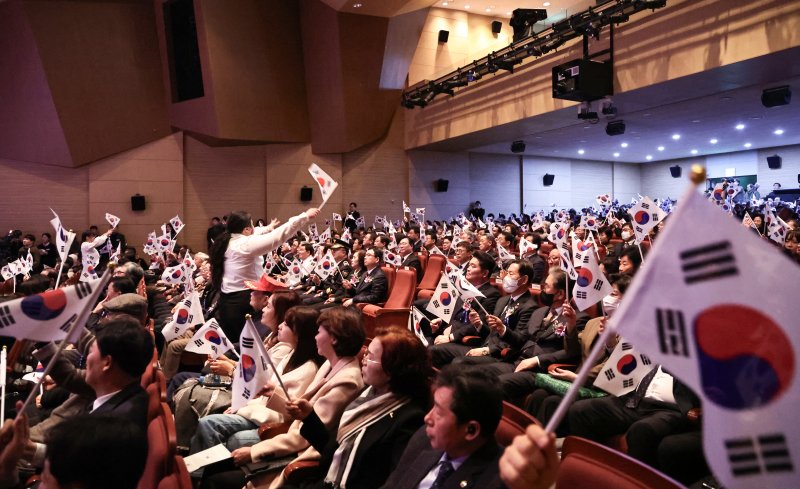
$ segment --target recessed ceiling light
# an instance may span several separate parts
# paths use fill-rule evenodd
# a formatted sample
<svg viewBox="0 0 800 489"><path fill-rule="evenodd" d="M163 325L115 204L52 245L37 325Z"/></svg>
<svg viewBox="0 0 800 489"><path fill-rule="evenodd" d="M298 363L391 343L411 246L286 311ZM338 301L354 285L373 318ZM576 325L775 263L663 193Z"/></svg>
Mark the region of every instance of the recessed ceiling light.
<svg viewBox="0 0 800 489"><path fill-rule="evenodd" d="M487 12L491 12L492 10L492 8L490 7L488 7L484 10Z"/></svg>
<svg viewBox="0 0 800 489"><path fill-rule="evenodd" d="M776 129L774 132L775 135L780 135L784 134L784 130L779 128L780 129Z"/></svg>
<svg viewBox="0 0 800 489"><path fill-rule="evenodd" d="M444 6L448 6L448 2L446 1L441 4Z"/></svg>
<svg viewBox="0 0 800 489"><path fill-rule="evenodd" d="M628 147L628 143L626 142L622 142L620 146L623 148L627 148Z"/></svg>
<svg viewBox="0 0 800 489"><path fill-rule="evenodd" d="M470 5L466 5L465 4L464 9L468 10L470 9Z"/></svg>
<svg viewBox="0 0 800 489"><path fill-rule="evenodd" d="M717 144L718 142L719 141L715 138L713 138L709 140L709 143L712 144Z"/></svg>
<svg viewBox="0 0 800 489"><path fill-rule="evenodd" d="M739 130L743 130L745 127L746 126L742 123L740 123L735 126L735 129Z"/></svg>
<svg viewBox="0 0 800 489"><path fill-rule="evenodd" d="M354 3L353 6L353 8L360 8L364 5L361 3ZM447 5L446 1L443 5Z"/></svg>
<svg viewBox="0 0 800 489"><path fill-rule="evenodd" d="M507 14L505 15L511 16L512 14L512 12L510 11L505 13Z"/></svg>
<svg viewBox="0 0 800 489"><path fill-rule="evenodd" d="M750 116L749 119L754 120L759 120L763 118L760 116Z"/></svg>
<svg viewBox="0 0 800 489"><path fill-rule="evenodd" d="M644 112L643 117L651 117L652 114L650 113L645 113Z"/></svg>
<svg viewBox="0 0 800 489"><path fill-rule="evenodd" d="M653 159L653 156L652 155L648 155L647 154L646 159L649 161Z"/></svg>
<svg viewBox="0 0 800 489"><path fill-rule="evenodd" d="M682 137L681 136L680 134L673 134L672 137L672 139L677 141L678 140Z"/></svg>
<svg viewBox="0 0 800 489"><path fill-rule="evenodd" d="M665 147L663 146L658 146L657 149L659 151L664 151L665 149Z"/></svg>
<svg viewBox="0 0 800 489"><path fill-rule="evenodd" d="M722 101L729 101L733 100L733 98L729 96L724 96L719 99Z"/></svg>
<svg viewBox="0 0 800 489"><path fill-rule="evenodd" d="M578 154L584 155L583 154L586 152L582 149L580 149L578 150Z"/></svg>
<svg viewBox="0 0 800 489"><path fill-rule="evenodd" d="M619 157L620 155L620 153L618 152L616 152L614 153L613 154L614 157Z"/></svg>
<svg viewBox="0 0 800 489"><path fill-rule="evenodd" d="M693 149L690 151L692 155L694 155L698 154L698 150L694 149Z"/></svg>
<svg viewBox="0 0 800 489"><path fill-rule="evenodd" d="M551 2L544 2L543 5L545 7L547 7L551 5Z"/></svg>
<svg viewBox="0 0 800 489"><path fill-rule="evenodd" d="M701 119L695 119L690 122L694 123L700 123L701 121Z"/></svg>
<svg viewBox="0 0 800 489"><path fill-rule="evenodd" d="M749 148L753 145L749 142L748 142L744 144L745 149L746 148Z"/></svg>

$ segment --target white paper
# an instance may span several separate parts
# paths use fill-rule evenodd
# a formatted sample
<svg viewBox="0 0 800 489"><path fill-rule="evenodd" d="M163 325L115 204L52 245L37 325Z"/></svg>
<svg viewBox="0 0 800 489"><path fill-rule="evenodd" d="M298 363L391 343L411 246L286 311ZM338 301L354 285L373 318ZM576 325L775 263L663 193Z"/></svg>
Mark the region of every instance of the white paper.
<svg viewBox="0 0 800 489"><path fill-rule="evenodd" d="M211 464L217 462L231 458L231 452L222 443L202 451L184 458L184 462L189 473L191 473L201 468Z"/></svg>

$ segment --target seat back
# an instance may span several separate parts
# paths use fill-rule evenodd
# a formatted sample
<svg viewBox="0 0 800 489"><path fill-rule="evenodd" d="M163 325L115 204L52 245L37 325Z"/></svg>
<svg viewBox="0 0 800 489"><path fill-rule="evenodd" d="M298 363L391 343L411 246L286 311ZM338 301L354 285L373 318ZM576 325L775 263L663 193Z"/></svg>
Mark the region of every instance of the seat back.
<svg viewBox="0 0 800 489"><path fill-rule="evenodd" d="M429 258L429 256L427 252L425 252L421 251L416 253L417 256L420 261L422 271L426 269Z"/></svg>
<svg viewBox="0 0 800 489"><path fill-rule="evenodd" d="M571 436L566 438L562 447L562 455L560 468L556 482L556 489L569 489L579 487L591 487L595 489L682 489L682 485L652 468L630 457L615 450L585 439Z"/></svg>
<svg viewBox="0 0 800 489"><path fill-rule="evenodd" d="M160 481L169 474L172 469L176 450L176 434L174 422L171 411L166 403L160 403L157 416L149 422L147 430L148 452L144 471L136 489L151 489L157 487Z"/></svg>
<svg viewBox="0 0 800 489"><path fill-rule="evenodd" d="M192 481L182 457L176 455L173 460L173 469L166 477L162 478L158 485L158 489L193 489Z"/></svg>
<svg viewBox="0 0 800 489"><path fill-rule="evenodd" d="M396 272L395 267L387 265L382 265L381 268L387 279L387 292L390 296L393 286Z"/></svg>
<svg viewBox="0 0 800 489"><path fill-rule="evenodd" d="M416 273L414 269L406 268L396 270L396 275L391 292L384 307L391 309L398 309L409 308L413 300L416 287Z"/></svg>
<svg viewBox="0 0 800 489"><path fill-rule="evenodd" d="M428 257L427 264L424 269L424 273L422 279L417 287L418 290L428 289L429 290L434 290L438 284L439 279L445 266L445 257L441 255L435 254Z"/></svg>
<svg viewBox="0 0 800 489"><path fill-rule="evenodd" d="M540 425L539 421L530 414L507 401L503 401L503 413L499 424L495 432L495 439L497 443L505 447L510 445L515 437L524 433L528 425L533 424Z"/></svg>

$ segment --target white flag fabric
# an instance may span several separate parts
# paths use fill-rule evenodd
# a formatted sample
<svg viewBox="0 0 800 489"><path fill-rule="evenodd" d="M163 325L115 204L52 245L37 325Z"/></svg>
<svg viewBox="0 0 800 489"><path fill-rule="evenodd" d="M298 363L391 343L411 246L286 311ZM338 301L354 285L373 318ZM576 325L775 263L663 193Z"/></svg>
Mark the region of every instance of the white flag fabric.
<svg viewBox="0 0 800 489"><path fill-rule="evenodd" d="M425 215L425 208L423 207L421 208L416 208L416 213L423 216Z"/></svg>
<svg viewBox="0 0 800 489"><path fill-rule="evenodd" d="M548 236L549 241L557 245L565 240L567 236L567 232L570 225L565 223L559 222L555 222L550 225L550 232Z"/></svg>
<svg viewBox="0 0 800 489"><path fill-rule="evenodd" d="M106 220L112 228L116 228L120 222L120 218L114 215L107 212L105 214L105 218Z"/></svg>
<svg viewBox="0 0 800 489"><path fill-rule="evenodd" d="M746 211L742 221L742 225L749 228L757 229L757 227L749 213L749 212Z"/></svg>
<svg viewBox="0 0 800 489"><path fill-rule="evenodd" d="M186 346L185 350L197 353L210 355L215 359L221 356L232 347L225 334L215 319L212 318L200 327Z"/></svg>
<svg viewBox="0 0 800 489"><path fill-rule="evenodd" d="M314 163L312 163L308 170L313 178L319 186L323 201L321 207L324 205L338 186L338 183L333 180L327 173Z"/></svg>
<svg viewBox="0 0 800 489"><path fill-rule="evenodd" d="M179 304L178 308L174 312L172 321L165 326L162 330L162 334L167 342L168 342L184 334L187 329L192 326L205 323L200 302L198 293L193 289Z"/></svg>
<svg viewBox="0 0 800 489"><path fill-rule="evenodd" d="M63 263L66 259L67 255L69 254L69 250L75 238L76 234L63 228L58 215L51 209L55 217L50 221L56 233L56 247L60 258Z"/></svg>
<svg viewBox="0 0 800 489"><path fill-rule="evenodd" d="M498 244L497 243L497 247L498 257L499 261L503 262L516 259L514 258L516 257L502 246Z"/></svg>
<svg viewBox="0 0 800 489"><path fill-rule="evenodd" d="M423 345L427 347L429 344L423 333L421 329L421 325L422 321L426 318L416 307L412 306L411 311L409 315L409 321L408 328L419 338Z"/></svg>
<svg viewBox="0 0 800 489"><path fill-rule="evenodd" d="M164 282L175 285L180 284L186 284L189 280L191 276L191 272L187 270L186 266L182 263L171 267L167 267L162 274L161 278Z"/></svg>
<svg viewBox="0 0 800 489"><path fill-rule="evenodd" d="M449 323L454 312L455 308L455 304L459 294L445 273L443 273L439 280L437 287L426 308L427 311L442 319L445 323Z"/></svg>
<svg viewBox="0 0 800 489"><path fill-rule="evenodd" d="M179 216L180 215L176 215L176 216L169 220L170 225L171 225L175 232L175 235L179 234L184 227L185 225Z"/></svg>
<svg viewBox="0 0 800 489"><path fill-rule="evenodd" d="M288 286L296 285L300 283L305 273L305 271L300 260L296 258L287 266L286 281Z"/></svg>
<svg viewBox="0 0 800 489"><path fill-rule="evenodd" d="M257 392L269 381L271 374L266 359L267 353L251 318L247 318L246 322L239 339L240 357L233 380L231 405L234 411L245 405L250 399L254 398Z"/></svg>
<svg viewBox="0 0 800 489"><path fill-rule="evenodd" d="M411 212L410 208L406 203L405 201L402 201L403 213L409 213Z"/></svg>
<svg viewBox="0 0 800 489"><path fill-rule="evenodd" d="M336 221L341 222L342 220L342 215L338 213L332 213L332 217L333 221Z"/></svg>
<svg viewBox="0 0 800 489"><path fill-rule="evenodd" d="M620 339L615 348L603 366L593 384L596 387L618 397L628 393L636 389L643 377L655 367L647 356L638 352L630 342Z"/></svg>
<svg viewBox="0 0 800 489"><path fill-rule="evenodd" d="M122 242L118 243L117 249L113 251L109 258L109 261L114 263L118 263L122 255L121 247L121 243Z"/></svg>
<svg viewBox="0 0 800 489"><path fill-rule="evenodd" d="M315 240L317 239L319 235L318 230L316 223L313 223L308 226L309 231L309 240Z"/></svg>
<svg viewBox="0 0 800 489"><path fill-rule="evenodd" d="M4 346L0 352L0 387L6 386L7 366L7 352Z"/></svg>
<svg viewBox="0 0 800 489"><path fill-rule="evenodd" d="M659 207L648 197L643 197L628 211L632 218L632 223L636 237L635 239L637 244L644 240L647 236L650 230L654 227L666 217L666 213Z"/></svg>
<svg viewBox="0 0 800 489"><path fill-rule="evenodd" d="M0 270L0 274L2 277L4 281L12 279L15 275L12 271L10 266L9 265L5 265Z"/></svg>
<svg viewBox="0 0 800 489"><path fill-rule="evenodd" d="M573 297L576 305L580 311L584 311L601 300L606 296L612 293L612 286L600 269L594 253L585 253L573 287Z"/></svg>
<svg viewBox="0 0 800 489"><path fill-rule="evenodd" d="M583 265L585 255L590 254L594 254L593 244L587 239L583 240L579 240L577 236L573 235L572 240L572 247L573 261L574 265L578 267ZM590 237L592 235L587 232Z"/></svg>
<svg viewBox="0 0 800 489"><path fill-rule="evenodd" d="M5 302L0 304L0 335L5 336L42 342L59 341L65 339L72 322L78 318L83 310L94 306L97 298L99 281L90 281L37 294Z"/></svg>
<svg viewBox="0 0 800 489"><path fill-rule="evenodd" d="M401 256L397 253L389 250L384 250L383 257L384 263L398 267L402 265L403 260Z"/></svg>
<svg viewBox="0 0 800 489"><path fill-rule="evenodd" d="M435 244L432 249L429 250L429 255L437 255L446 256Z"/></svg>
<svg viewBox="0 0 800 489"><path fill-rule="evenodd" d="M486 297L483 293L471 283L465 277L456 267L456 275L454 276L454 280L451 280L462 300L466 300Z"/></svg>
<svg viewBox="0 0 800 489"><path fill-rule="evenodd" d="M568 276L569 280L576 281L578 277L577 273L572 262L569 257L569 254L561 251L560 258L560 267Z"/></svg>
<svg viewBox="0 0 800 489"><path fill-rule="evenodd" d="M322 280L327 279L330 275L334 274L337 269L337 265L335 259L332 254L331 250L328 250L322 258L317 263L314 269L314 271Z"/></svg>
<svg viewBox="0 0 800 489"><path fill-rule="evenodd" d="M599 225L596 217L592 215L583 215L581 218L580 226L584 228L588 231L597 231Z"/></svg>
<svg viewBox="0 0 800 489"><path fill-rule="evenodd" d="M345 229L340 237L341 240L349 244L352 238L352 235L350 231L350 228L345 228Z"/></svg>
<svg viewBox="0 0 800 489"><path fill-rule="evenodd" d="M611 322L625 338L693 390L703 401L703 439L706 458L717 479L728 488L779 488L798 487L798 471L800 467L800 425L796 421L797 407L800 403L800 383L798 379L800 360L800 330L797 326L800 304L795 297L797 265L727 216L692 189L681 201L648 258L647 265L640 270Z"/></svg>
<svg viewBox="0 0 800 489"><path fill-rule="evenodd" d="M601 194L596 197L596 202L602 206L604 207L610 205L611 203L611 199L609 195L610 194Z"/></svg>
<svg viewBox="0 0 800 489"><path fill-rule="evenodd" d="M774 241L782 245L784 245L785 237L789 229L788 224L775 213L773 208L768 205L767 204L765 216L766 230L769 238Z"/></svg>
<svg viewBox="0 0 800 489"><path fill-rule="evenodd" d="M328 227L318 236L317 241L320 243L324 243L326 240L331 239L332 234L331 233L331 229L332 228Z"/></svg>

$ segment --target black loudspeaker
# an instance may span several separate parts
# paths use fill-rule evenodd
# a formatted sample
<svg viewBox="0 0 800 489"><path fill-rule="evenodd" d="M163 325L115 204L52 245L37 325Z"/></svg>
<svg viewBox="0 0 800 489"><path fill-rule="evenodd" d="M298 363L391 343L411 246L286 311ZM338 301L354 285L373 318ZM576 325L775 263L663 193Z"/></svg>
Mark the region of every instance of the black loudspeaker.
<svg viewBox="0 0 800 489"><path fill-rule="evenodd" d="M526 148L526 144L521 140L517 140L519 141L513 141L510 148L512 153L520 153L524 152Z"/></svg>
<svg viewBox="0 0 800 489"><path fill-rule="evenodd" d="M611 64L597 61L577 59L552 68L552 98L576 101L591 101L603 98L608 95L613 95L613 78Z"/></svg>
<svg viewBox="0 0 800 489"><path fill-rule="evenodd" d="M676 165L671 167L670 168L670 172L672 177L675 178L679 178L681 177L682 169L680 166Z"/></svg>
<svg viewBox="0 0 800 489"><path fill-rule="evenodd" d="M767 159L768 167L771 169L780 169L782 164L782 158L778 155L777 154L772 156L768 156Z"/></svg>
<svg viewBox="0 0 800 489"><path fill-rule="evenodd" d="M447 43L448 41L449 35L449 31L445 30L440 30L438 34L438 42L441 43Z"/></svg>
<svg viewBox="0 0 800 489"><path fill-rule="evenodd" d="M449 180L444 179L440 179L436 181L436 191L439 192L447 192L449 184Z"/></svg>
<svg viewBox="0 0 800 489"><path fill-rule="evenodd" d="M313 194L313 190L312 188L307 186L303 186L300 190L300 200L305 202L313 200L312 199Z"/></svg>
<svg viewBox="0 0 800 489"><path fill-rule="evenodd" d="M498 34L501 32L502 26L502 22L498 21L493 21L491 24L491 29L493 34Z"/></svg>
<svg viewBox="0 0 800 489"><path fill-rule="evenodd" d="M776 88L767 89L762 92L761 103L767 108L785 105L788 105L791 101L791 96L792 94L789 86L774 87Z"/></svg>
<svg viewBox="0 0 800 489"><path fill-rule="evenodd" d="M554 179L554 175L550 174L545 174L543 177L543 185L545 186L549 186L553 185Z"/></svg>
<svg viewBox="0 0 800 489"><path fill-rule="evenodd" d="M624 121L620 120L618 121L612 121L607 124L606 131L607 135L611 136L624 135L626 128Z"/></svg>
<svg viewBox="0 0 800 489"><path fill-rule="evenodd" d="M144 211L146 208L146 202L145 197L138 194L131 197L131 207L132 211Z"/></svg>

